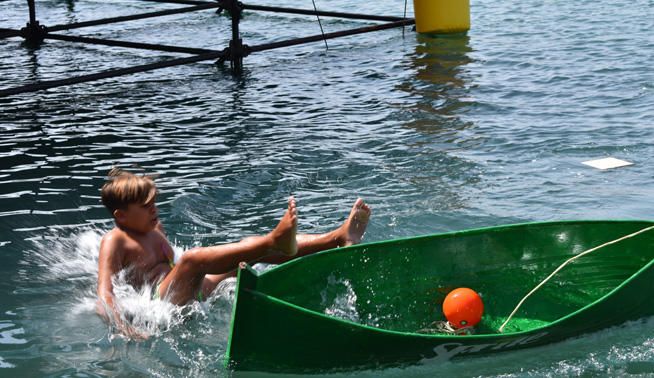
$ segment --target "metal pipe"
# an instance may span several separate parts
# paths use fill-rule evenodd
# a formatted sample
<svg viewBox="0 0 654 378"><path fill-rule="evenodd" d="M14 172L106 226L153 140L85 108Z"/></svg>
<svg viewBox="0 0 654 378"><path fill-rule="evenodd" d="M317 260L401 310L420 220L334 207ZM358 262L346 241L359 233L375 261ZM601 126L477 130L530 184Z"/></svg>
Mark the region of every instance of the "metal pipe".
<svg viewBox="0 0 654 378"><path fill-rule="evenodd" d="M97 80L181 65L212 59L230 59L232 67L236 73L241 73L243 57L252 52L262 51L347 36L414 24L415 20L392 17L393 21L389 23L300 38L248 47L242 44L239 31L239 24L241 13L245 6L237 0L222 0L218 3L200 4L192 7L127 16L103 19L65 25L59 25L52 27L47 31L65 30L82 27L180 13L213 8L223 8L229 10L232 17L232 39L230 43L230 47L222 51L130 42L77 36L68 36L48 33L42 30L40 37L58 40L154 50L179 53L198 54L194 56L120 69L109 70L93 74L64 79L39 82L22 86L0 90L0 97L7 96ZM299 10L290 8L247 6L249 9L285 12L290 11L300 11L309 15L321 15L347 18L342 15L357 16L369 16L331 12ZM0 29L0 37L4 38L12 36L24 35L20 32L12 29ZM34 5L34 0L28 0L30 7L30 20L33 26L39 26L35 18ZM182 1L200 3L192 0L143 0L147 1ZM381 16L374 16L379 20Z"/></svg>
<svg viewBox="0 0 654 378"><path fill-rule="evenodd" d="M143 1L162 3L182 4L189 5L193 5L210 4L214 3L215 5L215 2L208 1L192 0L140 0Z"/></svg>
<svg viewBox="0 0 654 378"><path fill-rule="evenodd" d="M220 6L214 2L210 4L198 5L190 7L159 11L126 16L108 18L88 21L68 24L57 25L46 28L50 32L54 32L59 31L106 24L120 22L135 20L154 17L164 16L183 13L198 11L202 10L219 8Z"/></svg>
<svg viewBox="0 0 654 378"><path fill-rule="evenodd" d="M211 53L203 54L190 57L175 59L154 63L119 69L109 70L98 73L57 80L44 81L17 87L4 89L0 90L0 97L4 97L12 95L31 92L80 83L93 81L143 72L164 68L182 65L207 60L211 60L219 58L223 55L223 52L213 52Z"/></svg>
<svg viewBox="0 0 654 378"><path fill-rule="evenodd" d="M5 28L0 28L0 39L8 38L13 37L17 37L21 36L21 34L20 30L9 29Z"/></svg>
<svg viewBox="0 0 654 378"><path fill-rule="evenodd" d="M255 10L259 11L281 13L296 14L316 16L334 17L339 18L378 21L387 21L389 22L403 20L403 17L370 15L363 14L314 10L282 7L265 6L250 4L242 4L242 8L245 10ZM191 5L210 4L213 2L197 0L140 0L142 1L164 3L184 4Z"/></svg>
<svg viewBox="0 0 654 378"><path fill-rule="evenodd" d="M29 12L29 23L33 25L35 25L36 21L35 9L35 5L34 0L27 0L28 4Z"/></svg>
<svg viewBox="0 0 654 378"><path fill-rule="evenodd" d="M303 9L279 7L264 6L247 4L243 4L243 10L253 10L280 13L298 14L307 15L316 15L328 17L333 17L349 19L356 19L378 21L396 21L405 20L401 17L368 15L364 14L348 13L341 12L321 11Z"/></svg>
<svg viewBox="0 0 654 378"><path fill-rule="evenodd" d="M123 41L76 36L53 34L48 33L45 37L47 39L94 44L130 48L142 49L160 51L177 53L196 54L203 54L220 52L220 50L215 50L195 48L191 48L174 46L157 44L151 44Z"/></svg>
<svg viewBox="0 0 654 378"><path fill-rule="evenodd" d="M230 64L234 73L239 74L242 72L243 66L243 59L244 53L242 41L240 37L240 31L239 26L242 13L242 9L240 3L236 0L232 0L234 5L231 10L232 28L232 41L230 41L231 60Z"/></svg>
<svg viewBox="0 0 654 378"><path fill-rule="evenodd" d="M416 20L410 19L383 24L365 27L329 33L322 35L317 35L306 37L271 43L252 46L249 47L249 51L256 52L268 50L307 43L320 41L324 39L330 39L352 35L382 30L414 24Z"/></svg>

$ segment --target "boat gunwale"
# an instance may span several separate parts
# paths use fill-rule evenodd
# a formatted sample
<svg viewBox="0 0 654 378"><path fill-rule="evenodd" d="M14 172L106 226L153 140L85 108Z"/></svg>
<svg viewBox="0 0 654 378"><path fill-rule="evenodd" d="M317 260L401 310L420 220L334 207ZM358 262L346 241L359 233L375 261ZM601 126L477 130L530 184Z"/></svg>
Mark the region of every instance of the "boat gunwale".
<svg viewBox="0 0 654 378"><path fill-rule="evenodd" d="M435 237L457 236L475 234L491 231L501 231L508 228L524 227L536 225L548 225L552 226L574 224L612 223L639 223L654 224L654 221L642 220L567 220L561 221L528 222L479 228L436 234L425 235L360 244L346 247L332 249L305 256L287 262L262 273L256 272L257 278L273 272L282 271L308 258L329 253L344 253L354 248L414 240L422 240ZM416 338L451 340L462 340L461 336L434 334L426 334L398 331L367 325L327 315L286 301L271 295L253 289L243 289L252 294L268 299L274 302L313 316L317 316L326 320L375 332L400 336ZM545 331L573 317L613 295L645 270L650 269L654 262L654 258L648 262L604 295L584 306L562 317L547 324L526 330L502 333L471 335L466 335L464 340L484 340L501 337L520 337ZM234 311L236 306L235 302Z"/></svg>

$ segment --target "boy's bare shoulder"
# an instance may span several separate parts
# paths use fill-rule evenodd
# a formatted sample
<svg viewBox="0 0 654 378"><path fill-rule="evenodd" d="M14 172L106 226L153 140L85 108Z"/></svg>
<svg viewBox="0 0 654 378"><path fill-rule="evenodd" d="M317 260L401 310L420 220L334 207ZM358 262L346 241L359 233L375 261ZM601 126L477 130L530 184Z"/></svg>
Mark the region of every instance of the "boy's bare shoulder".
<svg viewBox="0 0 654 378"><path fill-rule="evenodd" d="M101 240L101 253L104 249L107 253L119 253L123 252L127 248L129 248L130 240L129 236L123 231L118 228L114 228L103 236Z"/></svg>
<svg viewBox="0 0 654 378"><path fill-rule="evenodd" d="M126 236L124 232L115 226L113 229L104 234L105 235L101 238L102 243L115 243L124 242L124 240Z"/></svg>

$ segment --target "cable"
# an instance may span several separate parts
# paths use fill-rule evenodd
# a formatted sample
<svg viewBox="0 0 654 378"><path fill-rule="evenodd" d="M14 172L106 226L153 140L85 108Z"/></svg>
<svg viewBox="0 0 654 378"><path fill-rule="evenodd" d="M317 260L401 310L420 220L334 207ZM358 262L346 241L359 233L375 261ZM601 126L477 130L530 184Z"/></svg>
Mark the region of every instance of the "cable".
<svg viewBox="0 0 654 378"><path fill-rule="evenodd" d="M408 0L405 0L404 7L404 11L403 18L406 19L407 10L407 6ZM404 39L405 33L405 26L403 26L402 29L402 35Z"/></svg>
<svg viewBox="0 0 654 378"><path fill-rule="evenodd" d="M324 38L324 32L318 12L315 2L315 0L312 0L313 6L316 13L316 16L320 27L321 33L323 36L323 38ZM329 48L327 43L327 39L323 39L325 44L326 50L330 49Z"/></svg>

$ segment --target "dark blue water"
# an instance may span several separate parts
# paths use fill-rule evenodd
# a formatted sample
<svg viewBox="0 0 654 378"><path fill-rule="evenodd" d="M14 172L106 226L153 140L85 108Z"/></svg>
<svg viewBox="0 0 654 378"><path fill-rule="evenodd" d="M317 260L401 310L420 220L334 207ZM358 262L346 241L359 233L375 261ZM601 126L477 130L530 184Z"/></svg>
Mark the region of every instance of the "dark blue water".
<svg viewBox="0 0 654 378"><path fill-rule="evenodd" d="M654 83L653 56L654 4L651 0L550 2L473 0L472 29L467 35L433 38L398 29L329 41L329 50L319 43L259 53L246 58L244 76L235 79L228 70L208 62L0 99L0 292L0 376L144 375L171 376L221 375L230 311L230 287L221 287L208 303L178 310L121 286L126 306L154 336L138 344L117 338L93 312L99 238L113 225L99 201L99 188L111 165L135 166L159 176L161 217L176 249L234 241L270 230L282 213L285 198L292 193L299 199L301 232L324 232L341 223L356 196L364 197L375 210L366 241L525 221L564 219L651 219L654 212L654 177L650 162L654 149ZM355 373L362 376L405 376L464 375L469 376L654 375L653 320L644 320L551 346L479 359ZM0 40L0 88L145 63L179 55L49 41L38 49L27 49L19 39ZM76 30L70 34L219 49L228 43L230 19L208 11ZM132 0L116 2L37 0L37 17L48 25L175 7ZM316 18L247 12L242 23L244 42L254 44L319 33ZM404 2L385 0L372 3L317 0L318 8L402 16ZM0 26L20 28L28 19L24 1L0 1ZM633 166L600 172L580 162L609 156L634 162ZM365 25L361 22L323 18L325 32ZM310 1L262 1L257 3L311 8Z"/></svg>

